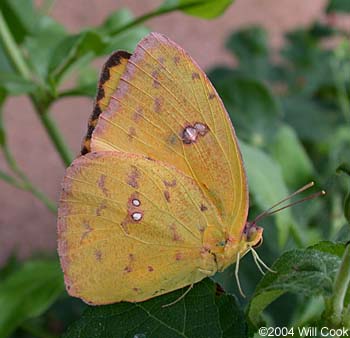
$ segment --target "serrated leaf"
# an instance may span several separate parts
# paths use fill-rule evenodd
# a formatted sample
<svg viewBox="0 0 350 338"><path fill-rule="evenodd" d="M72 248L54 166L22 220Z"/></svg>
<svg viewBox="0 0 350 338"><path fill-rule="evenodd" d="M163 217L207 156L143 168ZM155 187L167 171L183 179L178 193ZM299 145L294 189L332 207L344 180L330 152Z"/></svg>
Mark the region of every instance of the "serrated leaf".
<svg viewBox="0 0 350 338"><path fill-rule="evenodd" d="M265 308L280 296L286 292L290 292L308 297L315 296L320 296L327 297L332 294L333 282L341 261L341 256L338 255L344 252L345 245L341 243L322 242L307 249L292 250L285 253L274 263L272 267L277 273L268 272L259 283L249 304L247 313L249 319L253 325L258 326L260 322L260 315Z"/></svg>
<svg viewBox="0 0 350 338"><path fill-rule="evenodd" d="M177 8L187 14L198 17L206 19L212 19L217 17L224 13L227 8L235 1L233 0L219 0L215 1L209 0L167 0L161 5L160 9L173 8Z"/></svg>
<svg viewBox="0 0 350 338"><path fill-rule="evenodd" d="M6 276L0 283L0 337L7 337L20 323L29 318L38 316L44 312L57 298L62 292L64 288L62 274L60 267L57 261L45 260L38 260L36 261L30 261L25 263L14 272Z"/></svg>
<svg viewBox="0 0 350 338"><path fill-rule="evenodd" d="M282 170L283 177L288 186L295 188L298 188L307 182L310 181L314 173L313 165L311 161L293 129L287 125L284 125L278 129L272 148L272 152L274 157L278 162Z"/></svg>
<svg viewBox="0 0 350 338"><path fill-rule="evenodd" d="M282 177L282 173L280 168L274 160L269 155L258 149L250 146L240 141L240 146L242 152L248 179L249 187L250 192L254 195L255 200L262 210L266 210L274 204L288 195L288 190ZM290 210L288 209L276 214L276 223L279 231L278 235L280 248L284 246L287 240L291 226L296 224L295 223Z"/></svg>
<svg viewBox="0 0 350 338"><path fill-rule="evenodd" d="M246 326L242 311L238 306L234 297L227 295L216 296L216 285L211 281L208 279L196 284L193 288L185 297L174 304L164 308L163 306L177 300L189 287L140 303L120 303L106 306L90 307L85 311L81 319L71 326L63 338L103 338L107 337L140 338L173 338L177 337L196 338L217 338L246 337Z"/></svg>

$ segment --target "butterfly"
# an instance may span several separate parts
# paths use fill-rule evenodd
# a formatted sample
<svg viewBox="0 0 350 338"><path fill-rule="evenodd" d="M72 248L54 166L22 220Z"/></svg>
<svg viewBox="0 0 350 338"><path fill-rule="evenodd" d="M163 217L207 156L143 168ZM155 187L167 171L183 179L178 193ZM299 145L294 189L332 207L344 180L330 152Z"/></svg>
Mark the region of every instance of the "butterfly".
<svg viewBox="0 0 350 338"><path fill-rule="evenodd" d="M119 51L111 55L102 70L94 110L88 124L88 131L84 140L81 154L66 171L62 186L58 215L58 250L68 293L90 304L105 304L123 301L139 302L193 284L230 266L261 242L263 229L247 219L249 200L246 175L236 135L222 101L206 75L192 58L179 46L164 35L152 32L138 44L133 54Z"/></svg>

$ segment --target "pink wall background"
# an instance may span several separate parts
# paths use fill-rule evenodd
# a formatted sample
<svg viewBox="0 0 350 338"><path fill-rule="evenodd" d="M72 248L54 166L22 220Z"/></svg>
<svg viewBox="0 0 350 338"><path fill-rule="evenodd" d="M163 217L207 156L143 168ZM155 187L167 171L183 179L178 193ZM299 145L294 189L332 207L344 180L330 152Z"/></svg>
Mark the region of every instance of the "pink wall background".
<svg viewBox="0 0 350 338"><path fill-rule="evenodd" d="M178 13L170 14L150 21L145 24L153 30L166 34L185 48L204 69L220 63L232 63L233 60L223 48L225 38L235 29L252 24L262 25L268 30L272 48L282 44L284 31L304 25L321 16L326 0L237 0L222 17L212 21L205 21ZM35 184L39 186L53 199L57 200L61 181L64 173L64 168L49 140L37 119L28 100L24 97L17 97L8 101L4 111L10 146L21 166ZM0 181L0 200L1 204L0 223L0 264L4 262L11 252L15 251L23 258L38 250L56 250L56 219L43 205L28 193L20 191ZM55 2L50 12L54 18L66 26L69 31L78 32L82 27L100 24L109 13L122 7L127 7L136 15L140 15L158 6L163 1L155 0L118 0L90 0L87 7L87 0L61 0ZM52 112L73 151L77 154L86 128L87 120L92 108L92 101L88 99L65 99L53 107ZM5 169L4 159L0 156L0 168Z"/></svg>

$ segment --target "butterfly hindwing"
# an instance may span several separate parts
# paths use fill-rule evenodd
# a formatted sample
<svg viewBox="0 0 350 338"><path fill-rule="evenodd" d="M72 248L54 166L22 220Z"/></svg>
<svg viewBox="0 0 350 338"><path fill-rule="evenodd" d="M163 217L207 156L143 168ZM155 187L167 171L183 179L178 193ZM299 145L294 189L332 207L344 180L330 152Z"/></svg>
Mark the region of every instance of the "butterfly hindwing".
<svg viewBox="0 0 350 338"><path fill-rule="evenodd" d="M67 171L63 184L59 212L59 251L61 262L65 275L65 280L69 293L93 304L103 304L121 301L141 301L194 283L215 272L217 267L214 257L203 245L205 233L209 226L215 225L219 237L225 234L220 234L221 224L215 208L201 191L193 179L186 176L171 166L137 155L115 152L96 152L77 158Z"/></svg>
<svg viewBox="0 0 350 338"><path fill-rule="evenodd" d="M112 95L108 106L100 116L98 124L92 136L91 147L93 151L113 150L144 155L164 162L174 166L186 175L191 176L208 198L213 202L222 218L224 226L233 238L239 239L246 220L248 207L248 195L244 168L234 131L221 100L205 74L183 49L162 35L153 32L140 42L133 55L129 58L124 72L121 76L117 88Z"/></svg>

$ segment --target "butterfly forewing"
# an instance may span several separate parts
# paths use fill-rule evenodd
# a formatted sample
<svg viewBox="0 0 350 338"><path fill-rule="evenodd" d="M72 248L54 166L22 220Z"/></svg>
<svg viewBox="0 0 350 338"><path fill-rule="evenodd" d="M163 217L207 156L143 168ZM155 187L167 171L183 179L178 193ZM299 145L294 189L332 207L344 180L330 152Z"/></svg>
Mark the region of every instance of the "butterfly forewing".
<svg viewBox="0 0 350 338"><path fill-rule="evenodd" d="M233 129L221 100L205 74L184 50L161 34L152 33L139 43L134 53L128 61L125 71L120 78L117 88L111 96L109 105L101 115L97 126L93 134L91 147L93 151L113 150L144 155L174 166L186 175L192 178L216 207L227 230L233 238L239 239L247 215L248 197L245 174L241 157Z"/></svg>

